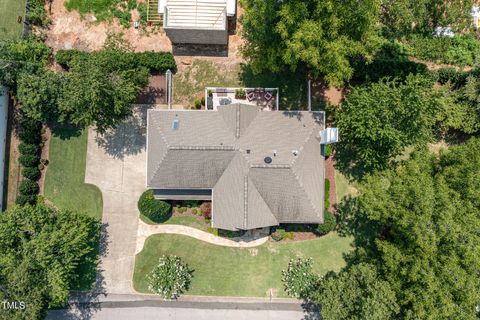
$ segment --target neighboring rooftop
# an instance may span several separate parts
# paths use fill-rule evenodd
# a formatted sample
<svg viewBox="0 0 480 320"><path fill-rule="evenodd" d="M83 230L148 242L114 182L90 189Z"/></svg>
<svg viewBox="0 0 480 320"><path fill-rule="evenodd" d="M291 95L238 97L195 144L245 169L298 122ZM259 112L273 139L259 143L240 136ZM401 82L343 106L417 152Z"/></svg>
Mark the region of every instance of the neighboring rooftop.
<svg viewBox="0 0 480 320"><path fill-rule="evenodd" d="M324 129L324 112L306 112L261 111L259 106L235 104L218 107L218 111L164 110L150 110L148 118L148 144L147 187L154 189L212 189L213 207L212 226L228 230L249 229L276 225L283 223L323 223L324 160L320 152L320 130Z"/></svg>

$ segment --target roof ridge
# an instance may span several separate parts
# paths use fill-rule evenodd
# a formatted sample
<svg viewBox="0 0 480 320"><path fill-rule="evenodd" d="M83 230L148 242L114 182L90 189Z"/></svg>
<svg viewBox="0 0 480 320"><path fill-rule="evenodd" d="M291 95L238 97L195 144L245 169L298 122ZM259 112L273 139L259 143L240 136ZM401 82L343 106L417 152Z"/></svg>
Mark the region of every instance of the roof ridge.
<svg viewBox="0 0 480 320"><path fill-rule="evenodd" d="M247 228L248 222L248 176L246 175L244 175L244 219L243 224L245 229Z"/></svg>
<svg viewBox="0 0 480 320"><path fill-rule="evenodd" d="M236 138L239 139L240 137L240 106L238 103L236 106Z"/></svg>
<svg viewBox="0 0 480 320"><path fill-rule="evenodd" d="M237 149L233 146L225 146L221 145L217 146L191 146L179 145L177 146L168 146L169 151L170 150L201 150L205 151L209 150L224 151L234 151Z"/></svg>
<svg viewBox="0 0 480 320"><path fill-rule="evenodd" d="M311 205L314 212L317 212L316 207L313 202L313 201L309 195L309 194L306 190L303 184L297 174L295 170L292 167L292 170L291 170L294 176L303 192L306 196L310 204Z"/></svg>

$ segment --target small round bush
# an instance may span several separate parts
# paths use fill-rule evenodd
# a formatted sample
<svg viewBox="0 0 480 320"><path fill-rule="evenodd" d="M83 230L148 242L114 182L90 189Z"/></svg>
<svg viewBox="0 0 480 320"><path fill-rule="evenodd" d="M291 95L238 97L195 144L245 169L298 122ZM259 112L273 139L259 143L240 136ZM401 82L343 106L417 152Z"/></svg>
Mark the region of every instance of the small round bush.
<svg viewBox="0 0 480 320"><path fill-rule="evenodd" d="M329 233L329 232L334 230L336 226L336 220L335 216L331 213L325 210L324 215L324 223L319 225L315 228L315 232L320 235L324 235Z"/></svg>
<svg viewBox="0 0 480 320"><path fill-rule="evenodd" d="M37 166L39 161L39 157L36 155L20 155L19 160L20 164L25 167L30 167Z"/></svg>
<svg viewBox="0 0 480 320"><path fill-rule="evenodd" d="M38 166L37 166L40 171L44 170L45 166L43 163L39 163Z"/></svg>
<svg viewBox="0 0 480 320"><path fill-rule="evenodd" d="M277 229L271 234L271 238L275 241L280 241L286 238L287 234L287 232L283 229Z"/></svg>
<svg viewBox="0 0 480 320"><path fill-rule="evenodd" d="M38 167L25 167L22 172L22 175L26 178L35 181L39 178L41 173Z"/></svg>
<svg viewBox="0 0 480 320"><path fill-rule="evenodd" d="M159 260L158 265L147 275L148 287L150 291L161 296L165 299L177 299L181 293L188 289L192 276L192 272L189 270L187 265L183 264L179 257L171 255L167 256L163 255Z"/></svg>
<svg viewBox="0 0 480 320"><path fill-rule="evenodd" d="M152 190L146 190L141 196L138 202L138 208L141 214L155 222L163 222L169 218L171 211L171 205L164 201L155 199Z"/></svg>
<svg viewBox="0 0 480 320"><path fill-rule="evenodd" d="M21 155L38 155L40 151L40 146L36 144L32 144L22 143L19 146L19 151Z"/></svg>
<svg viewBox="0 0 480 320"><path fill-rule="evenodd" d="M37 183L36 182L29 179L25 179L20 183L19 190L20 194L25 195L34 195L38 193L39 189L39 187Z"/></svg>
<svg viewBox="0 0 480 320"><path fill-rule="evenodd" d="M36 196L34 195L24 195L20 194L16 199L16 204L23 206L27 204L34 205L35 205L36 201Z"/></svg>
<svg viewBox="0 0 480 320"><path fill-rule="evenodd" d="M20 124L19 137L24 143L31 144L37 144L41 142L41 132L42 126L41 122L40 122L26 118L22 120Z"/></svg>

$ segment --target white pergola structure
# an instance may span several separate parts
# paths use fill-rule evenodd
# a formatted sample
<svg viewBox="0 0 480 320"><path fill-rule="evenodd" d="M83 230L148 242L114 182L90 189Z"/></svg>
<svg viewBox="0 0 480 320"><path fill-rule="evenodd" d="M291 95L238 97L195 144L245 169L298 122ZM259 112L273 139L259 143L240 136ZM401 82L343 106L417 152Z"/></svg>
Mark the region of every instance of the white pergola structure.
<svg viewBox="0 0 480 320"><path fill-rule="evenodd" d="M159 2L159 13L163 14L164 28L167 34L173 43L202 44L227 44L228 40L228 22L227 17L235 15L236 4L236 0L163 0Z"/></svg>

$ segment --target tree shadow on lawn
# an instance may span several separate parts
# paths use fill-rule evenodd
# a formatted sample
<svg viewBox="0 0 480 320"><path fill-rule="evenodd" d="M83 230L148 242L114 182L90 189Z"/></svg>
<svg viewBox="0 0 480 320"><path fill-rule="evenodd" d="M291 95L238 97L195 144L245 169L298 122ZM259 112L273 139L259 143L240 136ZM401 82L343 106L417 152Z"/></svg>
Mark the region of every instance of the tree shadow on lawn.
<svg viewBox="0 0 480 320"><path fill-rule="evenodd" d="M348 267L350 265L357 262L359 255L363 255L376 252L376 239L386 238L388 233L383 228L383 226L368 219L361 207L361 204L358 197L348 196L335 206L338 217L337 231L340 236L349 237L353 237L353 244L354 250L348 253L344 254L344 258Z"/></svg>
<svg viewBox="0 0 480 320"><path fill-rule="evenodd" d="M151 106L147 105L139 105L134 108L133 115L127 119L115 129L108 130L105 134L96 136L95 140L98 145L104 149L106 153L117 159L122 159L126 156L131 155L135 155L143 151L146 146L146 123L147 113Z"/></svg>
<svg viewBox="0 0 480 320"><path fill-rule="evenodd" d="M293 72L287 69L277 73L269 72L263 72L256 75L248 64L241 64L240 67L239 78L242 84L246 87L250 87L254 88L258 87L271 88L279 88L279 110L307 110L308 106L307 101L307 73L302 71L299 67L298 71Z"/></svg>
<svg viewBox="0 0 480 320"><path fill-rule="evenodd" d="M82 133L83 129L80 127L69 125L63 125L53 124L48 126L51 128L52 136L60 138L62 140L69 140L73 138L79 137Z"/></svg>

